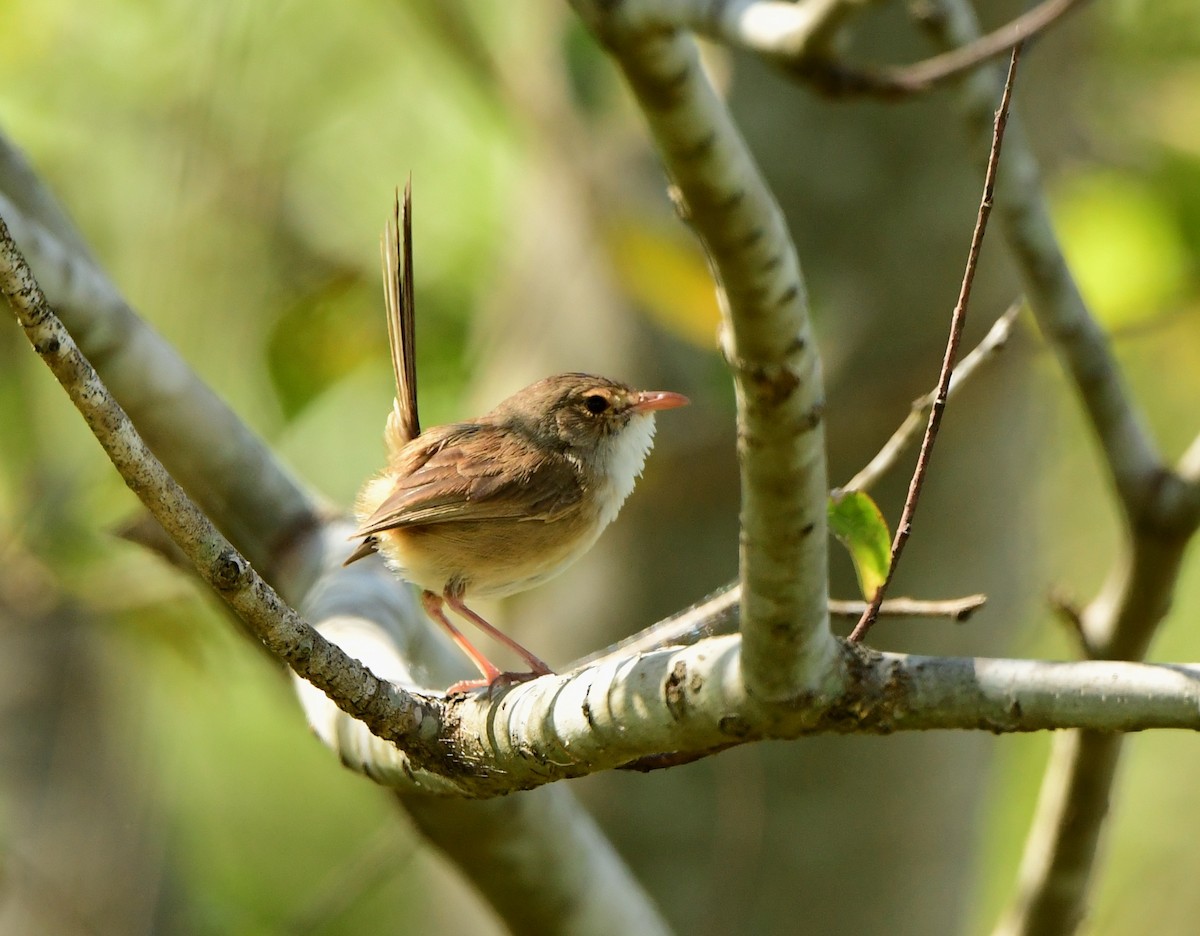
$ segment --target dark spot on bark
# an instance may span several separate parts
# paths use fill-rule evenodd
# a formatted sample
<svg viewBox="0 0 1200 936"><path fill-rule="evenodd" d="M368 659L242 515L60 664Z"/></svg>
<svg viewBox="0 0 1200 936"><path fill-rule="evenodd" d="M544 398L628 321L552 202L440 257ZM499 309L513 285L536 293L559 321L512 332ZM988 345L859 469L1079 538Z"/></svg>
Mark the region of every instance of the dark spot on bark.
<svg viewBox="0 0 1200 936"><path fill-rule="evenodd" d="M807 342L804 336L798 334L788 346L785 353L789 355L798 354L804 351L807 346Z"/></svg>
<svg viewBox="0 0 1200 936"><path fill-rule="evenodd" d="M801 384L799 376L787 367L767 367L759 365L747 369L746 374L760 398L770 407L777 407L786 401Z"/></svg>
<svg viewBox="0 0 1200 936"><path fill-rule="evenodd" d="M782 262L782 255L777 253L770 257L760 266L759 270L764 273L769 272L777 268Z"/></svg>
<svg viewBox="0 0 1200 936"><path fill-rule="evenodd" d="M1023 709L1019 700L1014 699L1010 704L1008 708L1008 715L1015 721L1020 721L1023 717Z"/></svg>
<svg viewBox="0 0 1200 936"><path fill-rule="evenodd" d="M799 286L794 282L775 300L774 307L779 308L791 302L799 295Z"/></svg>
<svg viewBox="0 0 1200 936"><path fill-rule="evenodd" d="M727 212L731 211L739 205L745 198L745 189L737 189L720 201L717 205L717 209L723 212Z"/></svg>
<svg viewBox="0 0 1200 936"><path fill-rule="evenodd" d="M35 350L39 355L51 355L57 353L60 348L60 342L56 339L50 339L47 342L33 345Z"/></svg>
<svg viewBox="0 0 1200 936"><path fill-rule="evenodd" d="M676 662L665 683L664 694L667 707L673 718L678 721L683 717L686 702L684 694L684 688L687 677L687 664L681 660Z"/></svg>
<svg viewBox="0 0 1200 936"><path fill-rule="evenodd" d="M231 547L226 547L213 562L210 567L211 580L214 587L221 591L233 591L242 588L249 573L249 566L243 558Z"/></svg>
<svg viewBox="0 0 1200 936"><path fill-rule="evenodd" d="M664 111L678 106L683 91L691 78L691 63L686 63L674 73L660 77L656 76L647 76L633 79L647 108L659 111ZM648 42L654 39L654 34L648 33L638 38ZM670 35L670 29L656 31L658 35Z"/></svg>
<svg viewBox="0 0 1200 936"><path fill-rule="evenodd" d="M689 690L695 694L697 694L702 690L704 683L704 678L697 672L693 673L688 685Z"/></svg>
<svg viewBox="0 0 1200 936"><path fill-rule="evenodd" d="M716 143L716 131L711 131L695 143L682 150L680 154L680 158L685 161L694 161L706 157L711 151Z"/></svg>
<svg viewBox="0 0 1200 936"><path fill-rule="evenodd" d="M818 427L822 421L825 404L824 399L815 403L803 414L800 427L802 431L810 431Z"/></svg>
<svg viewBox="0 0 1200 936"><path fill-rule="evenodd" d="M802 527L800 531L802 537L807 537L814 531L815 527L815 523L809 522Z"/></svg>
<svg viewBox="0 0 1200 936"><path fill-rule="evenodd" d="M597 727L590 703L586 698L582 704L581 709L582 713L590 728L595 730Z"/></svg>
<svg viewBox="0 0 1200 936"><path fill-rule="evenodd" d="M718 723L718 728L721 733L728 736L739 739L748 737L751 733L750 728L746 721L739 715L734 714L723 716Z"/></svg>
<svg viewBox="0 0 1200 936"><path fill-rule="evenodd" d="M739 249L746 250L752 247L762 239L765 234L765 230L761 227L755 227L746 235L737 241L736 245Z"/></svg>
<svg viewBox="0 0 1200 936"><path fill-rule="evenodd" d="M770 633L773 640L780 642L790 641L795 636L795 631L791 623L786 621L772 623L770 627Z"/></svg>
<svg viewBox="0 0 1200 936"><path fill-rule="evenodd" d="M672 95L676 95L682 87L688 81L691 71L691 67L690 63L685 63L675 73L665 77L662 82L664 90Z"/></svg>

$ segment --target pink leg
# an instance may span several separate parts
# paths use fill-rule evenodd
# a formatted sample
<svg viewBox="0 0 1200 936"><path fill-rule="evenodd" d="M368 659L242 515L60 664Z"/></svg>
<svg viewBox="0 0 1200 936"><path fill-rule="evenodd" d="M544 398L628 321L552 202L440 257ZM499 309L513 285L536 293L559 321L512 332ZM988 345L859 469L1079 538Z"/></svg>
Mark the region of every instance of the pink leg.
<svg viewBox="0 0 1200 936"><path fill-rule="evenodd" d="M554 673L546 664L528 650L511 638L501 632L464 604L460 596L447 587L443 595L446 602L459 614L469 620L485 632L517 653L526 661L535 675L546 675Z"/></svg>
<svg viewBox="0 0 1200 936"><path fill-rule="evenodd" d="M504 674L466 639L464 635L449 621L442 609L442 598L433 592L426 590L421 595L422 603L429 616L443 626L455 642L478 668L484 678L480 680L464 681L455 684L447 689L447 694L467 689L491 685Z"/></svg>

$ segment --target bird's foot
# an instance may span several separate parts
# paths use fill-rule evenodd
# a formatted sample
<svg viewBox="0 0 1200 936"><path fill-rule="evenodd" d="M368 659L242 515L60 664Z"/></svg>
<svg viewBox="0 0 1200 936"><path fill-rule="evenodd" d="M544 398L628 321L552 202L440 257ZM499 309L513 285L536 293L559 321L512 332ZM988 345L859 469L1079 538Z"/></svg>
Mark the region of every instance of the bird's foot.
<svg viewBox="0 0 1200 936"><path fill-rule="evenodd" d="M538 678L544 675L553 675L552 671L547 668L544 672L499 672L490 678L459 681L446 689L446 695L465 694L473 689L486 688L489 694L497 688L502 689Z"/></svg>

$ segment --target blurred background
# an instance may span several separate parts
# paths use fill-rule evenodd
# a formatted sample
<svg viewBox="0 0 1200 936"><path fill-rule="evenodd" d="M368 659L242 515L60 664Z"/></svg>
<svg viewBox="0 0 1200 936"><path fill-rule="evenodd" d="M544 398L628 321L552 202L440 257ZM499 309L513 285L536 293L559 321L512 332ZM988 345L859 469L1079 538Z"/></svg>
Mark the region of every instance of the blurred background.
<svg viewBox="0 0 1200 936"><path fill-rule="evenodd" d="M13 0L0 5L0 129L28 153L129 300L317 492L342 507L382 461L381 429L392 396L376 245L395 187L413 173L421 401L425 425L467 417L543 374L578 368L690 394L695 405L660 420L659 441L638 491L590 557L554 582L493 609L493 619L558 667L697 599L736 575L737 494L732 389L715 349L716 307L704 259L672 211L641 121L612 68L563 4L360 0L347 4ZM113 533L138 507L15 326L0 329L0 933L215 933L498 932L496 920L410 829L385 791L346 771L308 733L286 680L236 633L213 597ZM602 774L574 784L678 930L696 933L983 934L1009 894L1050 739L949 733L756 745L655 775ZM899 104L822 100L752 59L708 48L707 58L789 219L807 276L826 366L831 484L848 480L934 382L979 196L950 91ZM1200 15L1185 1L1092 3L1026 54L1015 103L1039 152L1065 247L1165 452L1173 459L1200 429ZM916 622L879 625L871 640L880 647L933 653L1073 656L1073 647L1046 603L1051 590L1085 601L1101 583L1117 541L1116 519L1075 402L1026 316L1009 348L951 406L896 593L932 598L987 591L989 606L964 626ZM1161 732L1131 739L1101 868L1092 932L1190 932L1200 911L1196 739ZM912 61L932 53L894 3L863 17L846 51L856 62ZM992 228L971 313L972 344L1018 293L998 228ZM1192 563L1152 657L1200 660L1200 573ZM894 524L910 463L874 493ZM854 596L852 567L834 546L834 594ZM990 26L1020 11L1014 4L987 4Z"/></svg>

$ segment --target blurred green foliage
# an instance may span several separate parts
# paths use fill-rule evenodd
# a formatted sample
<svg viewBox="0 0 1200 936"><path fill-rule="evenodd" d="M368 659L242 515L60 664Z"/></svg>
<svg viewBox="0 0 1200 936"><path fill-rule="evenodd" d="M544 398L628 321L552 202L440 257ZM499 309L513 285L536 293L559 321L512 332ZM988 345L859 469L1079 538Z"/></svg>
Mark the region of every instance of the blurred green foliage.
<svg viewBox="0 0 1200 936"><path fill-rule="evenodd" d="M377 240L395 188L413 173L422 410L429 425L462 415L475 311L493 296L505 247L524 212L520 183L534 151L561 132L586 152L624 145L645 165L644 129L603 56L560 4L359 0L346 4L13 0L0 5L0 128L29 153L130 300L309 482L342 505L383 456L380 433L392 392L380 298ZM0 566L36 574L97 616L110 725L161 820L162 848L189 933L296 933L303 917L327 934L400 927L426 910L431 866L381 790L341 769L306 733L284 682L189 583L106 533L135 510L133 500L14 328L0 328ZM1093 4L1071 22L1076 36L1061 72L1031 56L1018 94L1032 96L1030 125L1057 160L1050 175L1057 222L1086 294L1115 334L1119 356L1165 451L1174 457L1200 429L1200 67L1200 16L1189 2ZM938 308L895 295L930 272L885 266L926 229L922 211L965 214L922 195L920 171L944 194L936 160L893 160L866 179L867 155L846 145L837 162L797 159L781 124L817 139L852 140L841 117L904 125L912 112L843 104L836 118L806 121L775 111L745 120L765 164L788 167L778 186L789 211L813 175L818 193L790 215L824 320L828 360L846 361L880 347L905 370L871 412L842 413L842 425L881 441L871 426L902 419L909 399L933 383L901 354L913 340L912 309ZM1020 597L1031 618L1004 621L1007 653L1069 657L1074 650L1037 597L1056 586L1086 598L1101 584L1119 529L1073 396L1044 348L995 367L1030 371L1038 404L1037 436L1011 430L1038 521L1009 551L1036 557ZM1192 738L1153 734L1132 740L1094 914L1094 933L1187 932L1200 907L1192 880L1200 870L1200 818L1191 806L1198 755ZM680 228L665 228L661 185L629 172L629 202L609 208L602 241L616 286L667 334L704 349L712 346L716 312L702 257ZM980 813L954 818L977 826L981 858L971 920L984 933L1010 891L1048 740L1003 738ZM1154 655L1160 659L1199 659L1200 576L1192 564ZM385 868L357 875L346 906L320 898L373 854ZM970 582L954 544L928 564ZM986 488L937 474L932 483L978 501ZM881 248L870 240L895 215L910 233ZM562 94L581 119L563 128L545 101ZM970 387L947 422L974 413ZM888 365L858 357L859 374L878 376ZM940 243L951 267L962 264L957 246ZM1070 107L1069 131L1057 131L1059 112ZM954 784L955 777L924 776L925 784ZM1058 80L1079 92L1056 100ZM920 565L918 531L908 562Z"/></svg>

